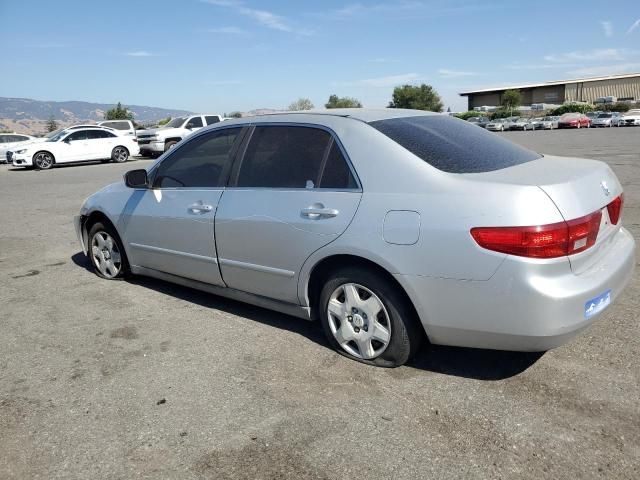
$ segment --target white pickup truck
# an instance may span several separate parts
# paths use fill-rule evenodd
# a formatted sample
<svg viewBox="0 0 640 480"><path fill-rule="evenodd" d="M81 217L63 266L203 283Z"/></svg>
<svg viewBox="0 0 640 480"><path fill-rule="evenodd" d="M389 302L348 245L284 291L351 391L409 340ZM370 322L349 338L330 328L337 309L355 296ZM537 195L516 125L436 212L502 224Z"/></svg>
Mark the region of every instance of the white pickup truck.
<svg viewBox="0 0 640 480"><path fill-rule="evenodd" d="M137 130L138 143L140 147L140 154L147 156L154 156L162 153L168 150L181 140L202 127L218 123L225 119L219 115L193 115L174 118L168 123L161 128L144 130Z"/></svg>

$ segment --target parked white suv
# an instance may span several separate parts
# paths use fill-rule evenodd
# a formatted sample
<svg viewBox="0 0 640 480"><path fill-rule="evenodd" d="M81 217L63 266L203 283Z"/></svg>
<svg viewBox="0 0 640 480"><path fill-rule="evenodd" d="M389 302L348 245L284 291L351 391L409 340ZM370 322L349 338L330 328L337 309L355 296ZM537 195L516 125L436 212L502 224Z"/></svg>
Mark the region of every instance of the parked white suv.
<svg viewBox="0 0 640 480"><path fill-rule="evenodd" d="M193 115L191 116L178 117L173 119L163 127L157 129L141 130L137 132L141 155L154 156L162 153L168 150L185 137L205 126L211 125L223 121L223 117L219 115Z"/></svg>

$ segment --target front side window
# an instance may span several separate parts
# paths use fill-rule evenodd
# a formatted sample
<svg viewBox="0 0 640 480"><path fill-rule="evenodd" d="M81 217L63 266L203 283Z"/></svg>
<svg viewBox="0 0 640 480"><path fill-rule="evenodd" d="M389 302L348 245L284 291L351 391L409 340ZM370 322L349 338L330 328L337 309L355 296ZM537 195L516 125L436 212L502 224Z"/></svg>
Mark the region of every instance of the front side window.
<svg viewBox="0 0 640 480"><path fill-rule="evenodd" d="M9 138L11 136L5 135L0 135L0 144L3 143L8 143L10 141Z"/></svg>
<svg viewBox="0 0 640 480"><path fill-rule="evenodd" d="M220 121L218 116L205 116L205 118L207 125L211 125Z"/></svg>
<svg viewBox="0 0 640 480"><path fill-rule="evenodd" d="M203 127L203 125L201 117L192 117L188 122L185 127L186 128L198 128Z"/></svg>
<svg viewBox="0 0 640 480"><path fill-rule="evenodd" d="M237 187L296 188L317 188L322 164L332 140L331 136L328 132L316 128L292 126L257 126L249 142L238 176Z"/></svg>
<svg viewBox="0 0 640 480"><path fill-rule="evenodd" d="M66 139L72 141L86 140L89 138L88 135L89 132L85 130L80 130L74 132L69 135Z"/></svg>
<svg viewBox="0 0 640 480"><path fill-rule="evenodd" d="M153 188L205 188L218 187L224 185L224 175L230 166L232 148L242 128L232 128L215 131L189 140L161 163L156 172L153 184Z"/></svg>
<svg viewBox="0 0 640 480"><path fill-rule="evenodd" d="M181 127L186 120L186 117L176 117L169 122L163 127L166 128L177 128Z"/></svg>
<svg viewBox="0 0 640 480"><path fill-rule="evenodd" d="M370 122L371 126L435 168L450 173L482 173L506 168L541 158L539 154L463 121L442 115L425 115L397 118Z"/></svg>

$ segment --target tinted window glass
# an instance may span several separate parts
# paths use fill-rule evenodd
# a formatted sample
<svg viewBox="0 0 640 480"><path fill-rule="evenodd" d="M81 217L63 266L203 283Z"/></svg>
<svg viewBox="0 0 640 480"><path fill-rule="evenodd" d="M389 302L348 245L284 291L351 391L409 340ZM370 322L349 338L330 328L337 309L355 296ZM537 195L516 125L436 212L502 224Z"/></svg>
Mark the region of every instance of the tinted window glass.
<svg viewBox="0 0 640 480"><path fill-rule="evenodd" d="M67 137L67 139L72 141L85 140L88 138L88 131L84 130L80 130L72 133Z"/></svg>
<svg viewBox="0 0 640 480"><path fill-rule="evenodd" d="M185 127L186 128L198 128L203 126L202 120L201 117L194 117L190 119Z"/></svg>
<svg viewBox="0 0 640 480"><path fill-rule="evenodd" d="M22 135L16 135L18 136L14 136L14 141L21 142L21 141L25 141L29 139L30 138Z"/></svg>
<svg viewBox="0 0 640 480"><path fill-rule="evenodd" d="M398 118L371 122L372 126L432 166L446 172L455 173L477 173L498 170L541 158L540 154L519 146L509 141L461 120L445 116L434 115Z"/></svg>
<svg viewBox="0 0 640 480"><path fill-rule="evenodd" d="M217 116L205 116L205 118L207 125L211 125L219 122L219 117Z"/></svg>
<svg viewBox="0 0 640 480"><path fill-rule="evenodd" d="M338 145L334 142L330 150L321 179L320 188L325 188L346 189L357 188L357 185L352 175L348 165Z"/></svg>
<svg viewBox="0 0 640 480"><path fill-rule="evenodd" d="M128 130L131 128L128 122L124 121L120 121L118 122L106 122L102 124L104 126L120 130Z"/></svg>
<svg viewBox="0 0 640 480"><path fill-rule="evenodd" d="M91 131L87 131L87 138L90 139L98 139L111 138L116 136L110 132L105 131L101 130L89 130Z"/></svg>
<svg viewBox="0 0 640 480"><path fill-rule="evenodd" d="M255 128L240 169L237 185L241 187L303 188L317 186L320 168L331 138L327 132L316 128L285 126L265 126Z"/></svg>
<svg viewBox="0 0 640 480"><path fill-rule="evenodd" d="M166 188L189 187L220 187L223 181L222 174L230 161L230 153L241 128L233 128L210 133L188 141L160 164L154 179L154 187Z"/></svg>
<svg viewBox="0 0 640 480"><path fill-rule="evenodd" d="M0 143L8 143L10 140L8 135L0 135Z"/></svg>

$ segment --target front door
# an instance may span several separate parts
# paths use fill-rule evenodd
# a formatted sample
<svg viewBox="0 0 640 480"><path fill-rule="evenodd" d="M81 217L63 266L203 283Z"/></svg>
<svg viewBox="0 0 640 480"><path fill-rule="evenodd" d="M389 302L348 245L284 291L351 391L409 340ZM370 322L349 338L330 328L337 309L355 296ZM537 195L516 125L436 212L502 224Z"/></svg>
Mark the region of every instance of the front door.
<svg viewBox="0 0 640 480"><path fill-rule="evenodd" d="M178 146L150 173L152 188L134 192L126 208L123 226L128 247L131 264L148 268L216 285L223 285L218 265L215 243L214 219L229 171L234 147L237 142L241 128L227 128L206 133Z"/></svg>
<svg viewBox="0 0 640 480"><path fill-rule="evenodd" d="M255 127L238 170L229 188L223 193L216 217L216 239L221 270L225 283L232 288L293 303L298 303L297 286L299 272L306 259L315 251L339 237L351 222L360 200L361 191L339 146L330 133L322 129L311 127L267 125Z"/></svg>

